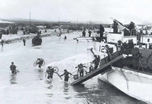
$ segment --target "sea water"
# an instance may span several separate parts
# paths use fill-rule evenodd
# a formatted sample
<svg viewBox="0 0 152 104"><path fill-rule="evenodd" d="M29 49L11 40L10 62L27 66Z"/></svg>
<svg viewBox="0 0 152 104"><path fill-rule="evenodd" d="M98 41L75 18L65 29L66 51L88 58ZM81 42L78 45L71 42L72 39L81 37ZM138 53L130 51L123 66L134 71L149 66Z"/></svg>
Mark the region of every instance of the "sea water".
<svg viewBox="0 0 152 104"><path fill-rule="evenodd" d="M31 40L27 40L25 47L22 42L5 45L1 48L0 57L0 69L1 67L0 74L0 104L143 104L139 101L126 95L113 87L103 83L103 84L98 83L98 76L94 77L80 85L76 86L71 86L69 82L72 82L72 76L71 75L68 83L67 83L60 79L55 73L51 81L47 80L45 71L46 71L47 66L59 67L59 75L63 74L65 68L66 69L73 74L77 74L77 69L75 68L79 63L83 63L85 66L89 67L88 63L92 61L94 58L88 47L92 47L93 43L90 39L88 42L85 38L78 41L74 40L73 38L81 36L81 32L72 32L74 33L67 34L63 34L61 37L53 36L43 38L42 46L32 46ZM42 58L45 60L45 64L41 69L37 67L39 66L34 67L33 64L37 58ZM9 68L11 62L14 62L20 72L16 75L12 75ZM63 39L65 35L68 37L66 41ZM88 68L85 70L88 71ZM64 79L64 77L61 78Z"/></svg>

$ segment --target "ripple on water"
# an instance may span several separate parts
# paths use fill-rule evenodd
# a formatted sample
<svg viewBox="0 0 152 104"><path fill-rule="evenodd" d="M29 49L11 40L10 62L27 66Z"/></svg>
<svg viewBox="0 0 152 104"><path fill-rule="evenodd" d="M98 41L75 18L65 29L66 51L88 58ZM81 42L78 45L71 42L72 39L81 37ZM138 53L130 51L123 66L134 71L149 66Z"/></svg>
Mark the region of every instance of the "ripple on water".
<svg viewBox="0 0 152 104"><path fill-rule="evenodd" d="M17 79L16 74L11 74L10 77L10 83L13 84L17 84Z"/></svg>

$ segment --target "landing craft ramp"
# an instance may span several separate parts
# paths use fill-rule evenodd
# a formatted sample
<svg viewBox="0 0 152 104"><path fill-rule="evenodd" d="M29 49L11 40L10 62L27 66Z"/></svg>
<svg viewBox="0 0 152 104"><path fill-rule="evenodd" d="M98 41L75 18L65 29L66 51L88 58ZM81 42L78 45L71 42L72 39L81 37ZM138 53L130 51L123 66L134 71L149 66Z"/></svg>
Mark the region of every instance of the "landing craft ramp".
<svg viewBox="0 0 152 104"><path fill-rule="evenodd" d="M81 77L76 80L74 80L71 84L72 86L77 85L85 81L90 79L91 78L99 74L103 74L111 69L107 67L111 66L110 65L119 60L123 58L123 55L119 55L117 51L116 53L113 54L118 54L115 58L114 56L110 61L107 61L107 57L104 58L100 60L100 64L98 65L100 65L98 69L96 69L93 71L89 73L83 77Z"/></svg>

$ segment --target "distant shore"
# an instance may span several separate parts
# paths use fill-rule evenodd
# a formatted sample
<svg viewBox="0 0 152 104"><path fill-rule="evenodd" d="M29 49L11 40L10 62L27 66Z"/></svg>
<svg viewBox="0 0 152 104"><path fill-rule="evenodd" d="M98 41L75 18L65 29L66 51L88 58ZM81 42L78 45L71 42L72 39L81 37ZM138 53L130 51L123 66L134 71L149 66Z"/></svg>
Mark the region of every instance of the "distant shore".
<svg viewBox="0 0 152 104"><path fill-rule="evenodd" d="M9 44L22 41L23 39L27 39L25 40L30 39L36 36L38 34L29 34L27 35L19 35L18 37L14 37L10 38L12 36L10 35L2 35L5 36L5 38L3 39L3 36L1 40L4 40L4 42L4 44ZM42 33L41 36L42 38L45 37L56 35L60 34L57 32L52 31L50 32ZM64 31L63 30L62 34L68 33ZM13 36L18 36L15 34L11 35ZM6 36L7 36L8 37L6 37Z"/></svg>

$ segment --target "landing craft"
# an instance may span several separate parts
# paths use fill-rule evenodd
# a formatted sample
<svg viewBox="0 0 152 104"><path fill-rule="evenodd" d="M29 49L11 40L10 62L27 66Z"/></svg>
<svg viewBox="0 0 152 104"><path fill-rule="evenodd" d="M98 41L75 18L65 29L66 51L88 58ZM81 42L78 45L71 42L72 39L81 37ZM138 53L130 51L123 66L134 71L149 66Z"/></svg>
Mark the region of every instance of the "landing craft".
<svg viewBox="0 0 152 104"><path fill-rule="evenodd" d="M152 84L152 73L151 75L152 69L152 60L151 56L152 52L151 47L152 38L149 34L147 35L143 33L143 32L144 29L139 27L139 28L138 30L136 25L133 29L129 29L132 30L127 34L126 30L125 32L126 27L118 22L119 27L123 27L120 33L109 32L107 35L107 44L110 45L109 43L113 43L117 45L119 40L121 40L122 44L121 45L120 44L121 48L120 50L116 49L114 50L120 51L123 56L124 57L111 65L111 71L108 71L100 76L99 78L100 82L105 82L114 86L123 92L135 98L143 101L148 103L152 103L151 96L152 98L152 90L151 92ZM97 41L95 45L94 49L95 48L97 52L102 52L97 48L95 47L101 47L101 43L99 41L97 44ZM124 42L128 41L127 46L126 48ZM114 45L111 47L115 48L119 48ZM142 32L138 32L139 29L142 30ZM132 31L136 30L136 32L134 32ZM132 43L133 45L129 44Z"/></svg>
<svg viewBox="0 0 152 104"><path fill-rule="evenodd" d="M32 40L32 45L34 46L41 45L42 44L42 40L40 36L35 36Z"/></svg>
<svg viewBox="0 0 152 104"><path fill-rule="evenodd" d="M152 38L149 33L148 35L147 35L143 33L139 33L137 29L135 28L137 32L133 35L133 31L131 35L132 28L125 36L125 31L123 30L128 30L127 27L118 21L115 22L118 22L119 27L121 27L122 31L116 33L114 32L108 32L107 35L107 43L106 43L95 41L93 47L95 53L100 56L101 59L99 63L98 68L87 74L84 77L80 78L75 78L71 85L76 85L81 83L91 78L100 73L102 74L97 78L99 79L99 83L103 83L105 82L117 88L121 91L129 95L130 96L148 103L152 103L152 98L151 100L152 94L152 90L151 92L152 84ZM102 53L102 47L103 45L107 45L113 48L114 52L111 54L104 56L104 53ZM118 41L120 41L123 43L118 44ZM140 30L144 30L142 27ZM140 40L138 37L140 34ZM105 58L110 57L107 59ZM125 42L127 41L128 43Z"/></svg>

